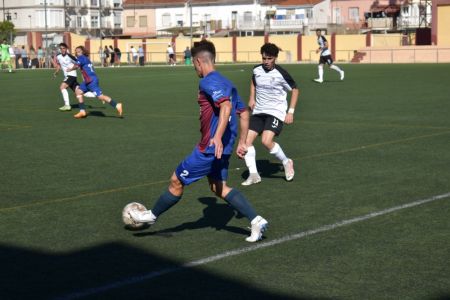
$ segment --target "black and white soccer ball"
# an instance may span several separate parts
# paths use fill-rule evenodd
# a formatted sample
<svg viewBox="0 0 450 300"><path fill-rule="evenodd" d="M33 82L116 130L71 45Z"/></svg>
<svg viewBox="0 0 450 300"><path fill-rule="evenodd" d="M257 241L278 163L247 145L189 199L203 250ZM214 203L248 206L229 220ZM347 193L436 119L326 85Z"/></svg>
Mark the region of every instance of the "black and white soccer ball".
<svg viewBox="0 0 450 300"><path fill-rule="evenodd" d="M130 211L133 210L145 211L146 207L143 205L137 202L131 202L125 206L122 212L122 219L127 229L140 229L146 226L149 226L145 223L137 223L131 218Z"/></svg>

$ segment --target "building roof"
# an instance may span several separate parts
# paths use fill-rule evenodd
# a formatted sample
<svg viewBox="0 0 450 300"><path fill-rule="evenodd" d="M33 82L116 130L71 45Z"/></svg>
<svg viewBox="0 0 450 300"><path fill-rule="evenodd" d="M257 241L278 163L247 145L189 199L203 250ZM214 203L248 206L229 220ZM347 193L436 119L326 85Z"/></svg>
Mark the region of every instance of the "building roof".
<svg viewBox="0 0 450 300"><path fill-rule="evenodd" d="M178 7L186 5L187 0L123 0L123 6L125 9L130 8L151 8L174 7ZM270 6L297 6L314 5L325 0L260 0L261 5ZM252 4L255 2L252 0L191 0L191 4L194 6L221 5L239 5Z"/></svg>

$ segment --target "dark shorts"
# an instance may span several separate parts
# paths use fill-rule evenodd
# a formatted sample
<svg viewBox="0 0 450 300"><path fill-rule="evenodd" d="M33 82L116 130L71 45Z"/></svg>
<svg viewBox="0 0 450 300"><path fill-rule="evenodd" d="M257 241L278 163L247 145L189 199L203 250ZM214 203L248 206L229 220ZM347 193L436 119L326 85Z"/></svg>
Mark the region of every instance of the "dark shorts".
<svg viewBox="0 0 450 300"><path fill-rule="evenodd" d="M174 58L176 56L173 54L169 54L169 58Z"/></svg>
<svg viewBox="0 0 450 300"><path fill-rule="evenodd" d="M331 56L332 55L328 55L326 56L320 56L319 64L326 64L330 65L333 64L333 60Z"/></svg>
<svg viewBox="0 0 450 300"><path fill-rule="evenodd" d="M283 127L283 121L282 121L275 117L267 114L256 114L258 115L254 115L250 116L249 129L256 132L260 135L263 131L268 130L274 132L277 137L281 132Z"/></svg>
<svg viewBox="0 0 450 300"><path fill-rule="evenodd" d="M223 154L221 159L217 159L213 153L202 153L196 146L192 153L181 162L176 169L175 173L178 178L184 185L188 185L201 179L206 176L214 180L221 181L226 181L228 174L229 161L230 155Z"/></svg>
<svg viewBox="0 0 450 300"><path fill-rule="evenodd" d="M77 81L77 77L73 76L68 76L64 78L63 82L67 84L74 92L78 85L80 84Z"/></svg>

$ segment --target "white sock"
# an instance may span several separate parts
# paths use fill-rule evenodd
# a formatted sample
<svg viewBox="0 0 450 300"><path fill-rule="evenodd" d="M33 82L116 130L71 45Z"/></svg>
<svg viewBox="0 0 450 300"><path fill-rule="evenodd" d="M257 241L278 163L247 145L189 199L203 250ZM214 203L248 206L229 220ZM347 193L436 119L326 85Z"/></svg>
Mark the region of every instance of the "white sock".
<svg viewBox="0 0 450 300"><path fill-rule="evenodd" d="M244 158L246 163L246 165L248 168L250 173L257 173L256 158L256 152L254 146L250 146L249 148L248 146L247 152Z"/></svg>
<svg viewBox="0 0 450 300"><path fill-rule="evenodd" d="M323 80L323 65L319 65L318 68L319 79L322 80Z"/></svg>
<svg viewBox="0 0 450 300"><path fill-rule="evenodd" d="M62 89L61 91L63 98L65 106L66 105L70 105L69 96L67 89Z"/></svg>
<svg viewBox="0 0 450 300"><path fill-rule="evenodd" d="M275 144L273 148L270 150L270 154L272 154L283 163L283 165L287 164L288 160L287 156L285 154L281 148L278 143L273 143Z"/></svg>
<svg viewBox="0 0 450 300"><path fill-rule="evenodd" d="M96 95L92 92L89 91L85 93L84 94L83 96L90 98L96 98Z"/></svg>
<svg viewBox="0 0 450 300"><path fill-rule="evenodd" d="M340 73L342 71L339 67L335 65L331 65L330 68Z"/></svg>

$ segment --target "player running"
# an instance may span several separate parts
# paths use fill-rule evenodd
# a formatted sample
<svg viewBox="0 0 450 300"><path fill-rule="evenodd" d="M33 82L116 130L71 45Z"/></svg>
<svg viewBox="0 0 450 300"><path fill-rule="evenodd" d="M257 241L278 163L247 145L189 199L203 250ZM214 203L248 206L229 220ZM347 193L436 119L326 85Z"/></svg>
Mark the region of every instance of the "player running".
<svg viewBox="0 0 450 300"><path fill-rule="evenodd" d="M77 74L76 70L72 70L68 72L67 70L73 68L74 65L77 59L68 52L68 46L64 42L59 44L60 53L57 54L56 61L56 68L53 74L55 78L57 74L62 68L64 76L63 82L61 83L60 88L63 97L64 105L58 109L61 111L71 111L71 107L68 93L67 88L71 88L75 94L77 88L79 87L79 83L77 81ZM83 95L86 97L90 97L95 98L96 96L92 92L88 92Z"/></svg>
<svg viewBox="0 0 450 300"><path fill-rule="evenodd" d="M295 82L289 74L289 73L275 63L279 52L279 48L275 44L267 43L261 47L260 52L262 56L262 63L254 68L250 89L249 107L252 111L252 115L250 118L249 132L246 140L247 152L244 158L249 171L249 177L241 184L247 186L261 182L261 178L257 171L256 158L256 152L253 143L257 136L261 134L261 141L265 148L279 160L283 164L285 172L285 177L287 181L292 181L294 177L295 173L292 159L287 157L278 143L274 142L274 138L280 134L283 127L283 123L289 124L293 123L295 109L298 99L299 91ZM288 110L287 93L291 92L290 106Z"/></svg>
<svg viewBox="0 0 450 300"><path fill-rule="evenodd" d="M0 46L1 54L1 66L3 69L3 65L7 64L8 66L9 73L13 72L12 71L12 65L10 53L9 50L10 46L7 42L5 38Z"/></svg>
<svg viewBox="0 0 450 300"><path fill-rule="evenodd" d="M122 103L118 103L108 96L103 94L99 86L99 81L94 69L92 62L89 60L87 51L83 46L79 46L75 49L77 60L73 67L66 70L69 72L78 68L80 69L83 76L83 81L80 85L78 89L76 89L76 93L79 104L80 112L73 116L78 119L85 118L87 114L83 98L83 94L89 91L93 92L96 97L100 100L108 103L118 111L119 116L122 116L123 110Z"/></svg>
<svg viewBox="0 0 450 300"><path fill-rule="evenodd" d="M317 28L316 33L317 37L317 43L319 44L319 48L316 50L316 54L320 52L320 58L318 68L318 72L319 78L313 80L319 83L323 83L323 66L324 64L328 64L329 68L334 70L340 74L340 80L344 80L344 71L342 70L337 66L333 64L333 60L329 48L328 42L325 37L321 34L321 30Z"/></svg>
<svg viewBox="0 0 450 300"><path fill-rule="evenodd" d="M194 64L197 74L200 78L198 100L200 107L200 115L201 139L191 154L180 163L172 175L168 189L159 198L151 210L145 211L134 210L130 211L131 218L136 222L154 224L159 216L181 200L185 186L197 181L206 176L212 191L227 202L235 209L251 221L251 234L245 241L254 242L260 240L268 225L267 221L257 214L246 198L239 191L228 186L226 182L228 175L229 160L233 150L233 145L238 133L238 126L241 131L237 153L241 158L246 151L245 140L247 135L249 114L245 106L242 102L234 85L226 78L216 71L214 66L215 56L215 48L213 43L205 40L195 44L192 53Z"/></svg>

